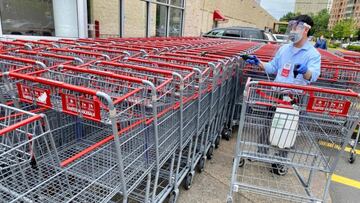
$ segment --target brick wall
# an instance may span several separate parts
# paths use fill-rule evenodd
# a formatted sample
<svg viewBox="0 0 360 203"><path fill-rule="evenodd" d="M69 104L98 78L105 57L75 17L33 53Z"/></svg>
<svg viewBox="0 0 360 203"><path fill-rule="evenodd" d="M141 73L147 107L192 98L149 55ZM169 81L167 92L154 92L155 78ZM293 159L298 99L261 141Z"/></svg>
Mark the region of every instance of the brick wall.
<svg viewBox="0 0 360 203"><path fill-rule="evenodd" d="M91 10L90 13L91 19L91 23L94 23L95 20L98 20L100 24L100 35L105 37L108 36L114 36L119 35L119 29L120 31L119 24L119 1L117 0L108 0L104 1L96 0L90 0L90 6Z"/></svg>
<svg viewBox="0 0 360 203"><path fill-rule="evenodd" d="M273 24L276 20L256 3L255 0L186 0L184 30L184 36L198 36L202 33L206 32L213 28L213 13L217 8L229 20L226 22L220 22L218 27L243 26L257 27L262 29L266 26L269 27L273 27ZM119 35L119 9L119 0L109 0L105 1L95 0L90 0L91 8L90 14L92 23L96 20L99 20L100 24L100 36L115 36ZM146 19L146 3L139 0L124 0L124 37L145 37ZM154 36L156 32L155 30L156 24L156 4L151 4L150 13L150 36Z"/></svg>
<svg viewBox="0 0 360 203"><path fill-rule="evenodd" d="M185 16L185 20L184 35L189 36L196 36L206 32L213 28L214 24L213 19L213 14L214 10L220 10L221 12L228 20L227 22L219 22L218 27L241 26L245 26L256 27L262 29L266 27L273 28L273 23L277 21L266 11L258 5L255 1L250 0L244 1L246 0L211 0L213 1L205 0L200 0L190 1L186 1Z"/></svg>

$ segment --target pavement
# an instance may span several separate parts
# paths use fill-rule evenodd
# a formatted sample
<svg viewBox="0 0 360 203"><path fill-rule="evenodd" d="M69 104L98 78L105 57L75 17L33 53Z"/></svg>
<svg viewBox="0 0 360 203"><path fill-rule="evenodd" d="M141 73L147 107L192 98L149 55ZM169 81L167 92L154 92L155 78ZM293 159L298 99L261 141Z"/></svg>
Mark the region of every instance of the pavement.
<svg viewBox="0 0 360 203"><path fill-rule="evenodd" d="M357 160L352 165L348 161L349 153L343 152L341 156L337 167L335 173L336 175L331 179L333 179L332 183L330 187L330 195L333 201L337 203L358 203L360 195L360 157L358 154Z"/></svg>
<svg viewBox="0 0 360 203"><path fill-rule="evenodd" d="M230 141L222 140L220 147L214 151L214 155L211 160L207 160L204 171L195 175L191 189L186 191L181 186L178 202L181 203L222 203L226 202L226 198L229 191L234 146L236 142L236 130ZM348 163L348 153L344 152L341 157L331 185L330 190L330 196L328 196L327 203L333 202L336 203L351 203L359 202L358 198L360 197L360 181L360 171L356 171L356 169L360 170L360 159L353 164ZM282 200L252 194L243 192L234 193L234 202L247 202L251 203L266 202L287 202ZM322 190L321 186L324 180L323 175L317 176L313 182L315 183L315 190Z"/></svg>

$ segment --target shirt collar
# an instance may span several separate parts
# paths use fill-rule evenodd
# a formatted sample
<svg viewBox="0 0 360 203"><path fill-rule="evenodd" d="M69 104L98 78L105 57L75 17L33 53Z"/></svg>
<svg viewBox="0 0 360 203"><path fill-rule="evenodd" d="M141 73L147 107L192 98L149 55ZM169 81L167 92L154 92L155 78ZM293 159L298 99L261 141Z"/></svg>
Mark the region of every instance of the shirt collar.
<svg viewBox="0 0 360 203"><path fill-rule="evenodd" d="M308 41L306 41L304 45L299 49L302 50L307 50L312 46L310 42ZM294 44L292 43L291 42L291 46L294 47Z"/></svg>

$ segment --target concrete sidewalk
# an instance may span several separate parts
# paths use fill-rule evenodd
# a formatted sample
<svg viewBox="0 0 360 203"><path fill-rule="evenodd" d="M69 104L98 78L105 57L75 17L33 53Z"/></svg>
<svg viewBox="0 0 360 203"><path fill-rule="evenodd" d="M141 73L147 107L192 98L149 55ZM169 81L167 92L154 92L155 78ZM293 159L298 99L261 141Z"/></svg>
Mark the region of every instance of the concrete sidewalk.
<svg viewBox="0 0 360 203"><path fill-rule="evenodd" d="M201 174L197 173L194 178L191 189L187 191L181 187L178 203L225 203L230 186L230 181L234 149L236 141L236 135L237 131L235 131L233 137L228 141L222 140L220 147L215 151L212 159L206 161L205 170ZM247 202L251 203L266 202L289 202L287 201L266 197L260 195L247 193L234 193L234 202ZM321 175L314 179L315 185L319 185L319 190L323 190L320 186L323 181L325 176ZM266 175L271 173L266 171L261 174ZM284 178L281 180L286 180L289 178ZM330 197L327 202L331 202ZM286 183L285 186L290 184Z"/></svg>

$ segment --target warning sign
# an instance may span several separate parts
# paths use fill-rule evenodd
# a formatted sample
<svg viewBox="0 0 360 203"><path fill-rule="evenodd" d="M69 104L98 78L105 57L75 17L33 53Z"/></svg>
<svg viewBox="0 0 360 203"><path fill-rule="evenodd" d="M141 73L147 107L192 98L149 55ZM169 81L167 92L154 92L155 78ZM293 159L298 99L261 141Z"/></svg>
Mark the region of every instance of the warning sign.
<svg viewBox="0 0 360 203"><path fill-rule="evenodd" d="M324 113L328 113L332 115L337 115L346 116L349 110L351 103L350 101L332 100L327 98L315 97L311 97L309 100L308 106L307 107L307 111L312 112Z"/></svg>
<svg viewBox="0 0 360 203"><path fill-rule="evenodd" d="M98 102L94 100L87 99L81 98L77 98L71 95L62 94L62 103L63 111L69 113L78 115L82 115L83 117L93 119L100 120L100 106Z"/></svg>
<svg viewBox="0 0 360 203"><path fill-rule="evenodd" d="M39 88L35 87L31 87L24 85L20 83L17 83L18 94L20 99L23 101L32 103L32 102L36 101L38 105L42 105L47 107L51 107L52 106L50 98L50 90L46 89Z"/></svg>

